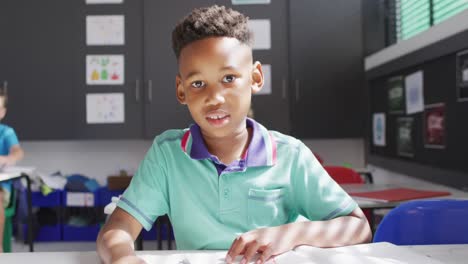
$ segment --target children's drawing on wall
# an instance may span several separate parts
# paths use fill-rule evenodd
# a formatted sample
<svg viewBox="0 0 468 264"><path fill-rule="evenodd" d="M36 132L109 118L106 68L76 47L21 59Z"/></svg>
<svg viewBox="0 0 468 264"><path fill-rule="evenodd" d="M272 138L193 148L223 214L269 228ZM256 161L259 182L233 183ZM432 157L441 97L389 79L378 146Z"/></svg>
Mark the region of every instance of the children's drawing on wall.
<svg viewBox="0 0 468 264"><path fill-rule="evenodd" d="M461 101L468 101L468 50L463 51L457 54L457 70L456 68L457 76L457 92L458 100Z"/></svg>
<svg viewBox="0 0 468 264"><path fill-rule="evenodd" d="M373 116L373 144L376 146L386 146L386 132L385 113L374 113Z"/></svg>
<svg viewBox="0 0 468 264"><path fill-rule="evenodd" d="M125 45L125 32L124 21L125 19L123 15L90 15L86 17L86 45Z"/></svg>
<svg viewBox="0 0 468 264"><path fill-rule="evenodd" d="M445 130L446 126L445 115L445 104L443 103L436 104L426 105L424 115L424 137L425 147L432 148L445 148L446 142L446 134Z"/></svg>
<svg viewBox="0 0 468 264"><path fill-rule="evenodd" d="M404 91L404 80L403 76L397 76L389 79L387 84L388 90L388 105L389 113L396 114L400 114L404 113L405 108Z"/></svg>
<svg viewBox="0 0 468 264"><path fill-rule="evenodd" d="M413 135L414 119L411 117L401 117L397 119L397 151L398 155L406 157L414 157L414 142Z"/></svg>
<svg viewBox="0 0 468 264"><path fill-rule="evenodd" d="M124 84L124 55L86 55L86 85L120 85Z"/></svg>
<svg viewBox="0 0 468 264"><path fill-rule="evenodd" d="M421 112L424 110L423 84L423 71L418 71L405 77L406 106L407 114L411 114Z"/></svg>
<svg viewBox="0 0 468 264"><path fill-rule="evenodd" d="M124 106L124 93L93 93L86 95L86 120L87 124L115 123L124 123L125 121L124 115L125 111Z"/></svg>

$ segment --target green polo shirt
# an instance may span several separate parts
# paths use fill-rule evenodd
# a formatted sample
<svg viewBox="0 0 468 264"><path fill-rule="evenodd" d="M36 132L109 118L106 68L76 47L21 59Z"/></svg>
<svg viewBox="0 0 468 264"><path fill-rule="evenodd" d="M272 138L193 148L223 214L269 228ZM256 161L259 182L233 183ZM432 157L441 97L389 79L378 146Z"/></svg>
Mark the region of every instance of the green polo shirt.
<svg viewBox="0 0 468 264"><path fill-rule="evenodd" d="M146 230L150 229L158 216L168 214L172 224L178 249L185 250L216 249L228 249L237 235L257 228L282 225L295 221L300 214L311 220L325 220L350 214L358 206L339 185L332 180L308 148L299 140L265 128L251 119L246 119L246 125L252 127L253 135L245 157L228 165L221 164L218 159L207 151L198 126L194 125L184 130L169 130L156 137L129 186L120 199L117 205L137 219Z"/></svg>

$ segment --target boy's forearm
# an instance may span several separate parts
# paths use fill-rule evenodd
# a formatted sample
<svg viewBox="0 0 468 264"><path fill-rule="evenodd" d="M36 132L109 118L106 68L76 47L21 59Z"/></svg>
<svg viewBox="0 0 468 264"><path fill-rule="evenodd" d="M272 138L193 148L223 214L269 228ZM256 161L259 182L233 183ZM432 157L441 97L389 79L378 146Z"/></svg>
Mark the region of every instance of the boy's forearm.
<svg viewBox="0 0 468 264"><path fill-rule="evenodd" d="M372 235L367 219L354 216L343 216L337 218L325 221L311 221L292 223L291 230L294 235L295 246L304 245L308 245L318 247L335 247L351 245L370 242Z"/></svg>
<svg viewBox="0 0 468 264"><path fill-rule="evenodd" d="M135 255L134 247L134 243L132 238L128 232L122 230L116 229L107 230L103 229L99 234L97 241L97 250L100 257L103 263L110 263L126 256Z"/></svg>
<svg viewBox="0 0 468 264"><path fill-rule="evenodd" d="M10 158L11 163L15 163L22 159L23 159L24 155L24 151L19 147L12 147L9 154L8 155L9 160Z"/></svg>

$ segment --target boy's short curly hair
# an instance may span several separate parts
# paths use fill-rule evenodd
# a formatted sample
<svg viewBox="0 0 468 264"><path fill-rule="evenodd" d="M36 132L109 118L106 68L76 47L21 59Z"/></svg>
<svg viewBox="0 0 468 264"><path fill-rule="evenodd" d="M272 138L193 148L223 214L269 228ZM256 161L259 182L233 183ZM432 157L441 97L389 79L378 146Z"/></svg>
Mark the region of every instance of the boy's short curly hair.
<svg viewBox="0 0 468 264"><path fill-rule="evenodd" d="M251 34L248 28L247 23L249 18L239 12L224 6L213 5L213 6L195 9L182 20L178 22L172 33L172 47L177 59L179 59L180 53L183 48L192 42L209 37L230 37L238 39L240 42L251 46L252 38Z"/></svg>

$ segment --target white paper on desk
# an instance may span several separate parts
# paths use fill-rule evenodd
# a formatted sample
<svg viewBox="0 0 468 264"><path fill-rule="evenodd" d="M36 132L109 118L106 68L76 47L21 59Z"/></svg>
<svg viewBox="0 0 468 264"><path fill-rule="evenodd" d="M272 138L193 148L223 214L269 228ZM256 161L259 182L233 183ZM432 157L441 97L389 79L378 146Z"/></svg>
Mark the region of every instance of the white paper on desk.
<svg viewBox="0 0 468 264"><path fill-rule="evenodd" d="M225 264L225 258L227 251L223 252L205 253L189 253L181 254L159 255L139 255L139 257L146 261L149 264ZM239 264L243 256L238 256L233 263ZM250 264L254 264L257 259L255 256L251 261L247 262ZM273 264L276 262L270 261L266 264Z"/></svg>
<svg viewBox="0 0 468 264"><path fill-rule="evenodd" d="M409 249L400 247L386 242L376 243L334 248L319 248L304 246L297 247L293 252L304 258L304 262L291 262L287 254L276 258L276 264L297 263L328 263L332 264L337 263L357 264L386 263L424 263L441 264L443 263L423 255Z"/></svg>

